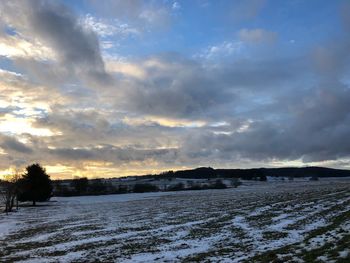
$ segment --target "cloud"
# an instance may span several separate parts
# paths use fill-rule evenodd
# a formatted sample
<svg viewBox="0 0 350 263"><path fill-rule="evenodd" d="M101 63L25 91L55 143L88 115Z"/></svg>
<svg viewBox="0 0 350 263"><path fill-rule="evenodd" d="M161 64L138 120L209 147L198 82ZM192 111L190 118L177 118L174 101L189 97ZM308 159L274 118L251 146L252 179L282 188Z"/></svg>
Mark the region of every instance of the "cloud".
<svg viewBox="0 0 350 263"><path fill-rule="evenodd" d="M144 32L151 31L155 29L162 29L166 28L170 25L171 21L171 10L173 6L169 3L165 2L148 1L136 0L127 1L119 0L110 0L102 1L91 0L90 3L97 11L100 14L105 17L117 19L126 23L136 29L140 32Z"/></svg>
<svg viewBox="0 0 350 263"><path fill-rule="evenodd" d="M53 51L49 48L44 46L38 41L34 40L33 43L21 38L18 36L2 36L0 39L0 55L9 58L27 58L31 59L44 60L55 59L55 55Z"/></svg>
<svg viewBox="0 0 350 263"><path fill-rule="evenodd" d="M216 75L212 74L205 68L201 65L193 61L184 59L180 56L173 55L169 56L151 58L142 62L142 69L146 74L147 78L139 82L139 80L128 86L123 95L125 104L120 106L128 111L157 116L163 116L181 118L189 118L201 116L217 105L232 101L235 95L231 93L216 79ZM216 85L216 90L212 89Z"/></svg>
<svg viewBox="0 0 350 263"><path fill-rule="evenodd" d="M100 37L104 38L116 35L123 38L130 36L136 36L140 34L139 30L133 27L132 27L126 23L122 23L116 19L109 21L107 19L103 19L94 17L90 14L87 14L82 20L82 22L83 26L90 30L92 30L97 33Z"/></svg>
<svg viewBox="0 0 350 263"><path fill-rule="evenodd" d="M121 96L116 106L128 112L153 116L194 120L199 119L210 119L224 118L228 115L232 115L240 107L249 107L255 105L250 101L246 101L252 92L266 97L266 92L278 89L282 91L291 87L291 83L305 76L305 66L300 59L264 60L259 62L246 60L240 60L219 64L186 59L176 54L153 57L143 61L135 61L129 68L132 73L125 71L125 83L120 85Z"/></svg>
<svg viewBox="0 0 350 263"><path fill-rule="evenodd" d="M106 63L106 70L112 73L121 74L131 77L133 77L141 79L146 79L147 75L146 71L136 63L122 61L116 60L107 60Z"/></svg>
<svg viewBox="0 0 350 263"><path fill-rule="evenodd" d="M315 69L318 73L322 74L327 79L331 78L335 79L339 78L344 75L345 72L348 72L350 64L350 56L348 52L350 43L350 38L348 39L339 39L339 42L334 41L325 45L316 47L312 53L312 62L314 63Z"/></svg>
<svg viewBox="0 0 350 263"><path fill-rule="evenodd" d="M9 106L5 107L0 107L0 117L1 117L9 113L12 113L13 111L20 110L21 108L13 106Z"/></svg>
<svg viewBox="0 0 350 263"><path fill-rule="evenodd" d="M28 147L24 144L20 142L15 138L7 136L2 135L0 138L1 140L0 147L7 151L20 153L24 154L28 154L32 153L32 149Z"/></svg>
<svg viewBox="0 0 350 263"><path fill-rule="evenodd" d="M220 163L229 160L233 161L242 160L271 163L275 160L281 160L288 161L301 160L306 163L319 162L349 158L350 144L347 139L347 135L350 131L350 107L348 102L350 98L350 91L349 86L338 81L329 81L303 90L302 97L293 90L287 90L275 97L273 101L266 105L254 104L259 112L252 111L242 114L230 121L228 126L204 129L189 134L183 147L184 155L195 160L206 160Z"/></svg>
<svg viewBox="0 0 350 263"><path fill-rule="evenodd" d="M75 169L86 172L95 169L96 174L103 167L110 177L118 169L138 171L180 168L184 166L213 165L220 166L266 164L287 161L322 162L339 162L349 159L350 145L347 138L350 131L349 84L348 75L350 67L349 36L345 31L338 36L316 45L295 55L281 52L268 52L265 45L250 45L274 43L278 49L277 33L260 28L242 29L237 34L238 39L215 42L194 56L175 53L150 54L146 56L117 58L107 54L104 59L100 49L102 45L107 49L116 47L113 37L126 37L153 30L157 25L169 22L169 10L174 2L100 1L102 9L108 7L112 16L101 19L94 15L78 16L62 4L46 1L12 1L1 3L1 19L6 25L1 35L2 43L1 55L7 58L4 64L11 64L11 70L0 69L0 122L1 135L0 168L38 161L73 174ZM264 1L244 1L233 4L239 6L249 5L240 19L251 19L257 16L263 7Z"/></svg>
<svg viewBox="0 0 350 263"><path fill-rule="evenodd" d="M238 36L241 41L249 43L272 43L276 41L277 39L277 34L274 32L269 31L262 29L242 29L238 32Z"/></svg>
<svg viewBox="0 0 350 263"><path fill-rule="evenodd" d="M87 82L90 81L96 83L107 83L111 81L110 76L105 72L104 63L100 51L99 41L96 34L91 30L86 29L79 21L79 20L66 6L48 1L12 1L10 2L3 2L1 8L4 12L3 20L20 32L17 36L24 36L33 41L37 39L46 46L53 50L56 60L41 65L48 67L57 72L61 71L60 75L77 75L83 77ZM22 61L21 65L30 69L31 67ZM36 76L40 74L40 70L36 72ZM39 66L40 64L36 61Z"/></svg>
<svg viewBox="0 0 350 263"><path fill-rule="evenodd" d="M49 153L63 160L77 161L78 160L90 160L110 162L117 164L122 162L143 161L154 158L161 158L165 161L168 158L173 156L172 149L164 149L156 150L158 149L149 150L129 148L123 148L117 147L110 145L103 145L103 146L81 149L64 148L50 149Z"/></svg>
<svg viewBox="0 0 350 263"><path fill-rule="evenodd" d="M136 117L136 116L122 114L118 111L86 110L75 110L75 111L56 108L53 112L49 113L46 117L37 119L34 127L50 129L61 135L41 138L41 141L46 145L57 148L68 147L84 147L88 145L94 145L111 144L122 147L134 146L140 148L174 147L178 137L182 135L180 129L172 129L169 127L178 127L182 124L187 124L188 122L180 122L164 119Z"/></svg>
<svg viewBox="0 0 350 263"><path fill-rule="evenodd" d="M175 1L172 5L172 9L177 10L181 9L181 7L180 3Z"/></svg>
<svg viewBox="0 0 350 263"><path fill-rule="evenodd" d="M51 103L50 102L52 97L55 97L55 103L68 103L69 99L65 96L56 90L51 89L50 87L46 87L32 81L25 75L11 71L3 70L0 69L0 104L4 106L1 107L9 109L6 113L14 113L15 110L20 111L22 113L35 115L40 110L46 112L49 108Z"/></svg>
<svg viewBox="0 0 350 263"><path fill-rule="evenodd" d="M216 45L212 45L206 48L200 53L196 55L195 54L195 58L200 58L210 60L217 59L221 60L231 56L232 55L236 55L241 53L241 52L244 48L243 43L240 41L231 42L227 41L225 41L221 43Z"/></svg>

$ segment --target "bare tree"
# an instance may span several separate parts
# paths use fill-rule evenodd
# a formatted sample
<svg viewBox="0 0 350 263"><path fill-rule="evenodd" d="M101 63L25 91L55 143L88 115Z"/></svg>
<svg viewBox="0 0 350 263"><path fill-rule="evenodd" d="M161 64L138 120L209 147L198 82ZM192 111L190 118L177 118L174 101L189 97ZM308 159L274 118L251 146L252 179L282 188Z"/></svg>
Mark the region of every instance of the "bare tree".
<svg viewBox="0 0 350 263"><path fill-rule="evenodd" d="M8 213L12 211L16 200L16 205L18 210L18 202L17 198L19 189L20 178L22 177L20 175L17 171L12 175L5 176L4 180L0 182L0 194L1 202L4 204L5 208L4 212Z"/></svg>

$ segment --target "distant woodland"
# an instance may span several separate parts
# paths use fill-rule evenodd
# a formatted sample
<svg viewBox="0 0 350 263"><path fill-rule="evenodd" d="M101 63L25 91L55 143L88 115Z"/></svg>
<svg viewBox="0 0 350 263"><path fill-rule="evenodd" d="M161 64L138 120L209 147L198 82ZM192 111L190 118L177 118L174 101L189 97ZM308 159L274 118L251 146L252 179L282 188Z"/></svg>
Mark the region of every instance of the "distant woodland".
<svg viewBox="0 0 350 263"><path fill-rule="evenodd" d="M345 170L328 168L318 167L288 168L263 168L241 169L214 169L210 167L201 167L194 169L190 170L170 171L162 173L158 175L149 175L149 177L165 177L188 178L214 178L218 177L225 178L239 178L245 180L249 180L258 179L265 180L267 176L276 177L291 177L295 178L306 177L314 177L316 176L321 178L324 177L346 177L350 176L350 170Z"/></svg>
<svg viewBox="0 0 350 263"><path fill-rule="evenodd" d="M318 167L296 168L266 168L244 169L216 169L209 167L201 167L196 169L175 171L167 171L159 174L105 179L89 179L85 177L68 180L57 180L53 182L54 190L53 194L57 196L94 195L112 194L135 193L166 191L201 190L210 189L220 189L236 187L240 186L242 180L268 181L268 177L278 177L283 180L285 179L292 180L304 177L314 181L324 177L343 177L350 176L350 171Z"/></svg>

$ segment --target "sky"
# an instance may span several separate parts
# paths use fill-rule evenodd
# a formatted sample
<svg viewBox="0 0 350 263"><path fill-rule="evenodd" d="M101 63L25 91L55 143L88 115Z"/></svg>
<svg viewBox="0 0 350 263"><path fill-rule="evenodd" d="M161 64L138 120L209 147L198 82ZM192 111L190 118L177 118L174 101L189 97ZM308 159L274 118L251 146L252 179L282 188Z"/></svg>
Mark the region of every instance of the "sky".
<svg viewBox="0 0 350 263"><path fill-rule="evenodd" d="M220 168L307 166L315 165L338 168L350 169L350 5L350 1L292 0L177 1L173 0L145 1L134 0L28 1L0 1L0 177L38 161L44 166L53 179L86 176L92 178L147 174L202 166Z"/></svg>

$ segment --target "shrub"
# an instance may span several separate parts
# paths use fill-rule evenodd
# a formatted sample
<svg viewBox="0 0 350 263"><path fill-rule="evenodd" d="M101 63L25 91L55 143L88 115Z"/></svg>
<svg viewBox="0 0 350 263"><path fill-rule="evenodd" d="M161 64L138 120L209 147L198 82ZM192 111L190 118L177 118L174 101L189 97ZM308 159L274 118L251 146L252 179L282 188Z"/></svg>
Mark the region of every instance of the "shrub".
<svg viewBox="0 0 350 263"><path fill-rule="evenodd" d="M181 183L174 184L176 185L169 186L167 190L170 191L179 191L184 189L184 184L180 182Z"/></svg>
<svg viewBox="0 0 350 263"><path fill-rule="evenodd" d="M226 184L225 183L224 184L222 180L218 179L215 181L215 184L213 186L214 189L223 189L227 188Z"/></svg>
<svg viewBox="0 0 350 263"><path fill-rule="evenodd" d="M318 176L315 175L311 177L310 180L311 181L318 181L319 180Z"/></svg>
<svg viewBox="0 0 350 263"><path fill-rule="evenodd" d="M159 191L159 189L156 185L144 183L145 184L135 184L133 188L133 192L138 193L150 192L154 192Z"/></svg>
<svg viewBox="0 0 350 263"><path fill-rule="evenodd" d="M235 188L236 188L240 185L243 184L238 180L240 179L235 178L231 180L231 186Z"/></svg>
<svg viewBox="0 0 350 263"><path fill-rule="evenodd" d="M72 183L71 181L71 185L75 190L78 195L80 195L86 193L89 185L89 182L87 178L85 177L81 177L83 178L76 177L78 178L73 179Z"/></svg>

